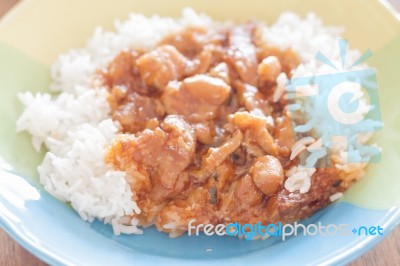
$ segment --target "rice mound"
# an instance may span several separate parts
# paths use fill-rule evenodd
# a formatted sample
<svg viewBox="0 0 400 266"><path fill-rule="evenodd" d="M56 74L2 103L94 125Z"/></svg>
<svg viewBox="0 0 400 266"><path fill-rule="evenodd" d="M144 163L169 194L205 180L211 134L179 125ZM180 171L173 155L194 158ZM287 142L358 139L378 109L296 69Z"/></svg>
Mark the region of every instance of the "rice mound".
<svg viewBox="0 0 400 266"><path fill-rule="evenodd" d="M189 9L184 9L180 19L164 18L157 16L147 18L139 14L131 14L125 22L115 21L115 32L107 32L98 27L84 49L72 50L60 56L51 69L52 81L49 89L54 94L44 93L33 94L28 92L17 95L26 108L17 122L17 131L28 131L32 136L32 144L39 152L43 143L48 151L38 169L40 181L48 192L64 202L69 202L83 220L90 221L97 219L112 225L115 233L143 233L138 227L138 219L129 219L129 215L140 214L140 209L132 199L132 195L125 172L116 171L104 162L107 146L115 139L119 132L119 125L110 119L107 97L108 93L105 88L100 88L94 84L92 78L97 70L102 69L119 53L124 50L144 48L151 49L165 36L189 26L211 27L221 26L205 15L200 15ZM326 28L315 15L309 14L305 20L301 20L297 15L290 13L283 13L277 22L269 27L265 26L264 37L266 41L283 49L291 47L298 53L303 62L295 71L294 75L299 76L327 72L326 66L320 65L313 57L320 48L329 58L340 59L336 41L341 30L336 28ZM298 179L292 184L288 183L285 187L289 190L306 188L313 170L293 169L290 174ZM281 89L276 98L280 97L286 81L285 77L281 77L280 85ZM348 56L350 61L358 56L357 52L349 51Z"/></svg>

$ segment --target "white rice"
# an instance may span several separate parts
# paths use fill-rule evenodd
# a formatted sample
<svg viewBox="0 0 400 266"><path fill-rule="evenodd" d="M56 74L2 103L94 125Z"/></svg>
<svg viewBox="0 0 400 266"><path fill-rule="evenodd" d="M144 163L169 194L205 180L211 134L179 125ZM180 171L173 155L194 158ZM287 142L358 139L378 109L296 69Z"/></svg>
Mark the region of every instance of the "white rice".
<svg viewBox="0 0 400 266"><path fill-rule="evenodd" d="M290 169L290 170L286 172L287 180L286 180L284 185L285 189L289 191L290 192L298 191L303 194L304 193L308 192L311 186L311 176L315 173L316 169L314 168L307 168L299 166L299 167L295 166Z"/></svg>
<svg viewBox="0 0 400 266"><path fill-rule="evenodd" d="M49 90L60 93L55 96L45 93L33 94L29 92L18 95L26 109L17 122L17 131L28 131L32 136L32 144L38 152L43 143L48 150L43 161L39 167L40 181L48 192L63 201L69 202L84 220L91 221L97 219L113 225L114 233L136 234L143 233L138 227L138 219L126 218L141 212L132 198L132 193L128 183L126 173L115 170L104 162L105 150L119 132L118 125L110 119L106 88L95 88L92 78L97 69L103 69L120 51L140 48L151 49L165 36L189 26L216 27L224 24L216 24L207 16L196 14L192 9L184 9L180 19L163 18L158 16L147 18L139 14L131 14L126 22L115 21L115 32L107 32L98 27L85 48L70 51L60 56L51 69L52 81ZM320 20L310 13L304 21L292 13L284 13L272 27L265 27L264 37L267 42L283 49L291 47L299 54L303 62L294 72L295 77L330 71L326 66L318 65L314 58L316 52L320 50L330 58L340 59L336 47L340 29L323 27ZM295 167L289 171L285 187L290 192L299 191L306 194L310 187L310 179L316 168ZM278 87L273 97L274 102L282 97L287 79L286 75L279 75L277 79ZM295 151L295 155L307 148L308 142ZM347 55L353 58L359 54L350 50ZM343 162L338 162L339 167L347 169Z"/></svg>
<svg viewBox="0 0 400 266"><path fill-rule="evenodd" d="M276 80L277 84L277 87L274 92L273 97L273 101L274 103L279 101L284 93L285 91L286 84L288 80L288 79L285 73L283 72L279 74Z"/></svg>
<svg viewBox="0 0 400 266"><path fill-rule="evenodd" d="M128 184L125 172L114 171L110 165L106 165L104 161L107 146L113 141L118 133L118 126L110 119L106 88L95 88L92 79L97 69L103 69L120 51L140 48L151 49L165 36L189 26L199 26L208 27L213 26L213 21L209 17L196 14L192 9L185 9L181 19L163 18L156 16L147 18L139 14L131 14L126 22L115 21L115 32L107 32L100 28L96 29L86 48L77 50L72 50L60 56L51 69L52 78L51 91L60 92L56 97L46 93L33 94L28 92L17 95L25 107L25 110L17 122L17 131L28 131L32 136L32 144L38 152L43 142L48 150L38 170L40 177L40 181L48 192L63 201L69 202L84 220L91 221L97 219L112 224L115 234L142 233L137 227L138 223L137 219L126 220L127 216L140 213L140 209L132 199L132 193Z"/></svg>
<svg viewBox="0 0 400 266"><path fill-rule="evenodd" d="M330 196L330 201L333 202L339 200L343 195L343 193L339 192L336 193Z"/></svg>
<svg viewBox="0 0 400 266"><path fill-rule="evenodd" d="M307 137L305 137L299 140L294 143L291 149L292 152L290 156L290 160L292 160L298 156L301 152L307 149L307 145L315 143L315 139L313 137L309 136Z"/></svg>
<svg viewBox="0 0 400 266"><path fill-rule="evenodd" d="M322 139L323 138L320 138L313 143L307 147L307 149L310 153L311 152L315 150L321 149L323 144Z"/></svg>

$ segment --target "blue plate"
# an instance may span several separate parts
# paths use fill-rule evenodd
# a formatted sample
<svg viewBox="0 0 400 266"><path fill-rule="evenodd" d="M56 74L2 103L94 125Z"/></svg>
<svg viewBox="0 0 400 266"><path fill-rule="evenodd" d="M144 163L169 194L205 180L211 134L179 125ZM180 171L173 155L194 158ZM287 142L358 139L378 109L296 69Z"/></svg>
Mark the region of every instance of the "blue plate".
<svg viewBox="0 0 400 266"><path fill-rule="evenodd" d="M251 264L292 265L343 264L352 260L376 244L400 222L400 182L398 176L400 164L396 164L400 159L400 114L398 82L398 75L400 52L400 24L391 11L377 1L366 1L354 0L339 2L333 0L321 1L284 0L279 2L251 0L241 1L200 1L190 0L184 3L178 0L165 1L153 0L143 1L121 0L116 1L76 0L31 0L22 2L0 25L0 169L0 215L0 224L14 239L31 252L48 263L54 265L154 265L158 263L165 265L204 265L236 265ZM303 223L347 224L349 229L376 226L384 228L383 235L358 235L358 231L345 236L309 236L299 235L282 241L280 237L271 237L263 241L248 241L230 237L183 236L174 240L150 227L141 235L130 235L114 236L110 227L99 222L89 223L82 221L70 207L54 198L43 190L37 179L36 167L41 161L43 154L36 154L32 148L28 134L15 134L15 122L22 109L16 98L17 91L44 91L49 85L49 67L58 54L70 48L82 46L97 24L109 27L115 18L125 18L129 12L140 12L147 15L157 13L168 16L177 16L185 5L207 13L218 19L234 19L241 20L253 17L271 22L282 12L289 9L303 15L309 11L314 11L328 24L345 26L350 45L362 50L370 48L375 56L368 62L378 70L379 89L382 115L385 126L377 135L376 139L383 150L381 162L370 167L366 178L349 190L343 200L330 206L315 214Z"/></svg>

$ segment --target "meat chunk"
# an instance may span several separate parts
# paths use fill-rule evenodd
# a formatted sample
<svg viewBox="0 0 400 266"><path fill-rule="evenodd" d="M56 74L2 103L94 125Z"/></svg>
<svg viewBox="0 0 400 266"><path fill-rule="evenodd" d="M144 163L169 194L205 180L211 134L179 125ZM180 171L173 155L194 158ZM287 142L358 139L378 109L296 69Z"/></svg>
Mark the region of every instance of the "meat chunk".
<svg viewBox="0 0 400 266"><path fill-rule="evenodd" d="M141 56L136 62L138 68L142 79L147 85L153 87L159 91L159 92L163 91L164 87L171 81L175 80L179 80L183 78L185 74L188 61L174 46L168 45L163 45L152 51Z"/></svg>
<svg viewBox="0 0 400 266"><path fill-rule="evenodd" d="M230 47L229 47L227 60L229 64L233 67L242 81L251 85L256 86L257 84L257 63L256 48L252 40L252 36L256 26L255 24L251 22L240 26L235 27L230 31L229 42Z"/></svg>
<svg viewBox="0 0 400 266"><path fill-rule="evenodd" d="M191 61L188 67L188 76L190 76L198 74L203 74L207 72L212 63L213 57L212 50L208 49L205 48L198 56Z"/></svg>
<svg viewBox="0 0 400 266"><path fill-rule="evenodd" d="M188 57L191 58L195 56L201 52L203 48L203 41L206 34L205 30L201 28L190 28L176 34L172 34L166 37L161 43L163 45L170 45L175 47L179 52Z"/></svg>
<svg viewBox="0 0 400 266"><path fill-rule="evenodd" d="M251 85L239 82L236 82L236 89L238 101L241 106L245 107L246 110L250 112L256 109L257 109L261 110L263 114L268 115L272 114L272 107L269 103L267 97L262 93L255 87Z"/></svg>
<svg viewBox="0 0 400 266"><path fill-rule="evenodd" d="M192 160L195 148L195 139L190 126L181 117L175 116L167 116L161 125L161 127L154 130L144 130L141 135L137 137L131 136L123 136L112 146L113 162L123 169L129 168L129 165L134 164L144 168L151 174L153 186L152 194L150 196L156 200L162 200L180 191L185 185L178 180L187 180L187 175L183 172Z"/></svg>
<svg viewBox="0 0 400 266"><path fill-rule="evenodd" d="M128 132L135 133L143 130L150 127L149 125L154 123L158 124L158 116L156 112L156 105L155 100L149 97L143 96L136 93L133 93L129 95L127 102L123 104L118 106L118 109L114 111L113 115L113 119L119 122L123 128L123 132Z"/></svg>
<svg viewBox="0 0 400 266"><path fill-rule="evenodd" d="M223 219L227 217L224 213L219 213L220 205L232 203L231 198L230 200L223 190L228 183L230 186L233 173L232 164L227 160L215 169L215 178L210 178L202 186L198 186L191 190L183 197L174 199L167 204L160 212L156 220L156 225L158 230L170 233L170 236L176 236L181 234L188 229L187 227L190 221L194 219L196 220L193 225L199 224L214 223L216 224ZM175 226L163 226L166 224L171 224L172 222Z"/></svg>
<svg viewBox="0 0 400 266"><path fill-rule="evenodd" d="M284 178L282 165L278 159L272 156L266 155L267 156L257 158L249 171L257 188L261 190L266 196L270 196L276 193L281 187L283 183Z"/></svg>
<svg viewBox="0 0 400 266"><path fill-rule="evenodd" d="M224 33L214 30L208 30L208 31L203 28L195 27L191 27L177 33L167 36L161 43L162 45L166 44L171 45L175 47L184 55L189 58L193 58L199 54L203 51L204 47L211 45L222 45L225 38Z"/></svg>
<svg viewBox="0 0 400 266"><path fill-rule="evenodd" d="M224 103L228 97L230 92L230 86L228 85L222 80L218 78L214 78L206 75L198 75L188 78L183 81L183 85L184 89L188 91L192 95L200 100L208 102L213 105L220 105Z"/></svg>
<svg viewBox="0 0 400 266"><path fill-rule="evenodd" d="M145 86L145 85L140 78L139 70L136 65L136 61L140 54L139 52L127 52L123 51L109 64L106 72L102 74L103 78L103 82L111 91L115 88L120 90L118 95L124 95L118 99L120 100L128 96L130 92L135 92L146 95L152 92Z"/></svg>
<svg viewBox="0 0 400 266"><path fill-rule="evenodd" d="M228 66L225 62L221 62L223 63L220 63L211 69L209 73L210 76L222 79L225 83L230 84L231 80L230 79L229 67Z"/></svg>
<svg viewBox="0 0 400 266"><path fill-rule="evenodd" d="M300 60L297 54L290 48L282 51L282 50L276 47L272 47L268 46L269 45L262 41L260 43L259 39L257 43L258 48L257 52L258 52L257 58L258 57L260 61L267 57L272 56L276 57L279 61L281 66L282 71L289 77L291 76L291 71L297 67L301 61Z"/></svg>
<svg viewBox="0 0 400 266"><path fill-rule="evenodd" d="M209 190L203 187L198 187L193 189L185 199L176 199L168 203L158 214L155 224L158 230L168 232L171 237L176 237L183 234L184 232L188 230L188 225L191 220L193 225L212 223L217 223L216 215L216 209L215 205L209 203ZM195 220L194 224L192 220Z"/></svg>
<svg viewBox="0 0 400 266"><path fill-rule="evenodd" d="M218 107L224 103L228 98L231 90L230 86L220 79L211 77L206 75L197 75L186 79L181 82L173 82L168 85L161 97L162 103L164 104L166 112L169 114L176 114L183 115L189 122L199 122L211 120L216 118L218 114Z"/></svg>
<svg viewBox="0 0 400 266"><path fill-rule="evenodd" d="M214 126L212 122L208 123L198 123L194 124L194 128L196 136L197 141L198 141L203 144L208 144L208 145L212 143L215 137Z"/></svg>
<svg viewBox="0 0 400 266"><path fill-rule="evenodd" d="M289 114L286 114L276 120L276 125L275 134L274 136L277 141L277 145L278 145L280 150L280 154L286 157L290 156L290 151L295 141L295 133L292 127L291 120L288 115Z"/></svg>
<svg viewBox="0 0 400 266"><path fill-rule="evenodd" d="M282 68L278 58L275 56L269 56L265 58L264 58L258 66L257 70L258 76L258 87L260 88L264 88L271 89L274 84L276 83L276 79L281 72Z"/></svg>
<svg viewBox="0 0 400 266"><path fill-rule="evenodd" d="M311 186L309 191L303 194L298 192L291 193L285 189L281 190L267 201L266 207L268 211L271 222L276 222L284 220L290 223L308 216L330 203L330 196L339 191L343 191L343 189L340 185L340 180L335 169L333 168L320 168L311 178Z"/></svg>
<svg viewBox="0 0 400 266"><path fill-rule="evenodd" d="M192 76L198 74L203 74L207 73L210 69L220 62L225 56L224 49L219 46L212 45L208 45L203 48L203 49L198 55L191 60L188 69L188 75L186 76Z"/></svg>
<svg viewBox="0 0 400 266"><path fill-rule="evenodd" d="M235 196L235 201L236 211L246 210L255 206L261 203L263 199L264 196L262 192L258 189L250 175L246 175L240 179L235 189L234 198Z"/></svg>

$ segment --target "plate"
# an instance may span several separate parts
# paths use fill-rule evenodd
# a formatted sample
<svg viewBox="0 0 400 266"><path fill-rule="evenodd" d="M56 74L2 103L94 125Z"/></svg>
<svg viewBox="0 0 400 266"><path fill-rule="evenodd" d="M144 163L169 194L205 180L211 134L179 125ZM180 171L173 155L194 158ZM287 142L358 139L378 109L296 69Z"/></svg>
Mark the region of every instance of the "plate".
<svg viewBox="0 0 400 266"><path fill-rule="evenodd" d="M353 0L347 1L306 1L298 0L270 1L249 0L243 1L181 1L177 0L167 1L154 0L144 1L118 0L114 1L42 0L29 0L21 3L7 15L0 24L0 167L0 224L14 239L35 255L52 265L152 265L159 263L170 265L204 264L215 265L235 265L268 263L272 265L339 264L349 262L376 244L400 222L400 163L400 106L398 102L400 92L397 88L400 61L395 59L400 57L400 25L397 14L387 6L386 2ZM347 224L352 228L379 226L383 227L383 235L311 236L298 235L283 241L275 237L262 241L247 241L229 237L184 236L176 239L169 239L167 235L158 232L153 228L146 229L144 235L113 236L111 227L98 222L90 223L83 222L69 206L57 200L44 191L38 182L36 168L44 155L34 152L28 134L16 134L15 121L23 109L16 97L18 91L45 91L49 83L49 67L59 54L70 49L84 46L97 24L111 30L114 19L126 19L130 11L148 15L157 14L177 17L186 5L208 14L218 20L231 19L237 21L255 18L271 23L284 11L293 11L302 15L312 10L328 25L342 26L346 28L345 36L351 47L361 50L371 49L373 56L367 62L377 70L380 105L384 126L373 139L383 148L381 161L368 167L367 176L348 191L343 199L312 216L306 222L328 224Z"/></svg>

